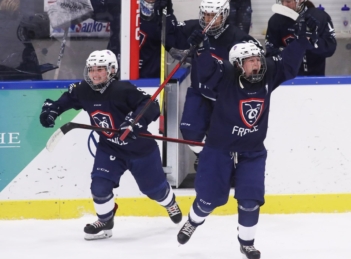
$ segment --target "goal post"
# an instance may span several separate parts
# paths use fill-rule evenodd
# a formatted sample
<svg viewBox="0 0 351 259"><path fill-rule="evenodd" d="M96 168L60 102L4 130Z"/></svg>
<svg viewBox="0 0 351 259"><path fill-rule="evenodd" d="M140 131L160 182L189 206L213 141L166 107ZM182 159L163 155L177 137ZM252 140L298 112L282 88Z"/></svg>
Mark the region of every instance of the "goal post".
<svg viewBox="0 0 351 259"><path fill-rule="evenodd" d="M121 36L120 34L121 47L120 70L120 74L121 80L132 80L139 79L139 44L140 22L140 0L131 0L129 1L121 1Z"/></svg>

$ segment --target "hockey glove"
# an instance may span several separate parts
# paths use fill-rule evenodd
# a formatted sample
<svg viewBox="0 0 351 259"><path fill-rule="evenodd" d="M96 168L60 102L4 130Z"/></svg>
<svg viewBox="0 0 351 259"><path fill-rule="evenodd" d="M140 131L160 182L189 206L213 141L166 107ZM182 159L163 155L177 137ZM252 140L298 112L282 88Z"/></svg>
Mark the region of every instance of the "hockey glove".
<svg viewBox="0 0 351 259"><path fill-rule="evenodd" d="M134 118L132 112L131 112L125 117L125 121L120 125L119 130L120 128L120 134L119 132L118 138L131 126L134 121ZM137 139L137 135L140 128L142 127L139 122L130 130L130 131L125 140L124 141L128 143L132 143L133 142ZM120 142L122 142L121 140Z"/></svg>
<svg viewBox="0 0 351 259"><path fill-rule="evenodd" d="M317 45L318 39L318 30L320 23L318 20L309 14L307 15L306 15L305 19L307 27L307 31L306 33L310 40L310 41L314 46L316 48L319 46Z"/></svg>
<svg viewBox="0 0 351 259"><path fill-rule="evenodd" d="M162 14L162 10L166 8L167 8L167 14L173 14L173 7L172 0L156 0L154 6L155 12L156 10L157 15L161 16Z"/></svg>
<svg viewBox="0 0 351 259"><path fill-rule="evenodd" d="M55 124L55 119L61 114L60 109L60 107L53 101L49 99L46 99L42 107L42 111L40 115L40 121L43 127L49 128L48 127L52 128Z"/></svg>
<svg viewBox="0 0 351 259"><path fill-rule="evenodd" d="M197 46L199 52L206 50L207 50L211 47L210 46L209 40L206 34L203 34L201 30L194 30L188 39L187 42L192 46Z"/></svg>
<svg viewBox="0 0 351 259"><path fill-rule="evenodd" d="M319 22L316 19L309 15L309 17L305 18L308 20L303 19L299 21L299 22L295 24L295 35L296 39L299 39L301 37L307 37L314 46L315 48L319 47L317 45L318 37L318 33L317 31ZM309 21L310 25L316 29L312 31L307 25L307 21Z"/></svg>

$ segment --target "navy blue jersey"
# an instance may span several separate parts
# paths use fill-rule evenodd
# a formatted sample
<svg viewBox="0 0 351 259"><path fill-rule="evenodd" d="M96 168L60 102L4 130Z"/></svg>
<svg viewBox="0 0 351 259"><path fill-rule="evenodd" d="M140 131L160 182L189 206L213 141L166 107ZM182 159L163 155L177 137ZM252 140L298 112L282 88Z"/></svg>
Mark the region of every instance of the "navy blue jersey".
<svg viewBox="0 0 351 259"><path fill-rule="evenodd" d="M147 21L140 18L140 47L139 70L139 78L160 78L161 54L161 25L159 22L159 17L155 16L153 20ZM167 19L166 30L172 30L172 26L171 22L175 19L172 14L168 14ZM166 36L166 50L169 51L169 45L174 45L171 43L171 39Z"/></svg>
<svg viewBox="0 0 351 259"><path fill-rule="evenodd" d="M93 7L94 11L92 19L102 22L110 22L110 35L108 44L107 49L111 50L116 56L119 63L120 63L120 27L121 5L121 0L90 0Z"/></svg>
<svg viewBox="0 0 351 259"><path fill-rule="evenodd" d="M195 60L203 66L197 71L200 81L203 86L217 93L218 97L214 105L209 129L205 145L213 148L236 152L249 151L258 151L263 150L268 126L268 118L271 92L283 82L296 76L306 49L312 47L308 40L304 38L289 45L281 54L281 56L266 58L267 71L262 81L255 83L251 83L239 76L232 65L227 61L222 61L214 60L207 50Z"/></svg>
<svg viewBox="0 0 351 259"><path fill-rule="evenodd" d="M309 8L304 11L304 15L310 14L320 22L320 26L318 28L318 48L314 48L306 51L306 53L298 75L303 76L321 76L325 75L326 59L334 54L337 44L335 37L335 33L330 16L324 11L317 8ZM275 14L269 19L266 37L266 56L273 56L280 52L282 48L284 48L295 40L294 31L294 27L295 21L279 14Z"/></svg>
<svg viewBox="0 0 351 259"><path fill-rule="evenodd" d="M120 124L124 122L126 115L132 111L134 115L138 114L145 104L150 99L149 95L137 88L129 82L125 81L121 81L113 80L103 94L94 90L84 81L75 84L71 84L69 90L62 95L56 102L61 108L63 112L69 109L83 109L89 114L91 125L107 128L119 129ZM127 158L135 158L148 154L158 146L155 140L139 138L135 141L129 144L124 142L120 143L115 133L111 132L98 132L100 138L99 147L107 153L118 157ZM148 109L139 122L142 127L137 132L148 133L147 126L151 121L156 120L161 112L157 102L152 102ZM138 123L134 128L138 127Z"/></svg>
<svg viewBox="0 0 351 259"><path fill-rule="evenodd" d="M229 60L229 52L231 48L235 43L244 42L251 42L262 48L261 44L254 38L244 32L235 26L227 24L225 24L222 31L218 34L214 36L207 35L210 42L211 50L211 54L216 58L220 60ZM186 41L194 30L203 30L199 23L199 20L188 20L186 21L178 23L174 31L174 36L175 47L179 49L186 49L190 48L190 44ZM197 77L198 63L193 61L191 65L192 65L191 79L191 87L195 88L199 88L199 82ZM211 99L215 99L211 92L202 91L203 95Z"/></svg>

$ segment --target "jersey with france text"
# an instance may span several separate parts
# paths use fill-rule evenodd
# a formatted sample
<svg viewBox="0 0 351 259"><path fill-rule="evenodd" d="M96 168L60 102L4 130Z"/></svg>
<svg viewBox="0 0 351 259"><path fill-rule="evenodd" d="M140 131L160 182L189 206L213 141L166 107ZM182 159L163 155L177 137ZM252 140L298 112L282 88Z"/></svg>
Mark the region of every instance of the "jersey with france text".
<svg viewBox="0 0 351 259"><path fill-rule="evenodd" d="M218 97L214 105L214 109L211 116L210 128L207 137L205 145L214 148L223 150L236 152L247 151L259 151L264 149L264 141L266 137L268 125L268 118L271 92L275 89L283 82L293 78L297 75L299 67L306 49L313 47L305 37L291 44L278 56L266 58L267 70L262 81L255 83L251 83L244 79L228 60L219 62L211 57L207 50L195 60L202 65L201 69L197 71L200 81L204 86L216 92Z"/></svg>
<svg viewBox="0 0 351 259"><path fill-rule="evenodd" d="M303 15L310 14L320 22L318 29L318 33L319 37L317 42L318 48L307 50L301 66L298 75L303 76L325 76L326 58L332 56L335 52L337 43L335 37L335 33L330 16L324 11L317 8L305 8ZM289 18L279 14L275 14L269 19L266 37L266 56L273 56L280 52L285 47L295 40L294 29L295 21Z"/></svg>
<svg viewBox="0 0 351 259"><path fill-rule="evenodd" d="M160 78L161 50L161 26L159 23L159 19L156 15L153 20L147 21L140 18L140 34L139 45L140 49L139 68L139 78ZM174 16L168 13L167 18L166 30L172 29L172 24L169 24L174 20ZM166 44L165 48L168 52L169 48L169 42L170 40L168 36L166 36Z"/></svg>
<svg viewBox="0 0 351 259"><path fill-rule="evenodd" d="M86 81L82 81L78 83L71 84L69 90L63 94L56 102L61 108L63 112L70 109L84 109L89 115L91 125L108 128L118 129L120 125L124 122L126 115L132 111L134 116L138 114L145 104L150 98L150 96L127 81L121 81L113 80L102 95L99 91L93 91ZM133 142L126 144L127 140L120 142L116 133L110 132L96 132L100 135L99 147L107 153L117 157L132 158L143 156L150 153L158 146L155 140L140 138ZM147 133L147 125L152 121L156 120L160 113L158 102L152 102L150 106L139 122L135 125L134 129L138 127L138 132Z"/></svg>
<svg viewBox="0 0 351 259"><path fill-rule="evenodd" d="M232 46L240 42L252 42L264 51L259 41L244 32L237 27L229 24L225 24L221 31L217 35L213 36L208 35L210 46L211 53L213 57L219 60L229 60L229 52ZM175 35L175 42L176 48L181 49L186 49L191 48L187 40L191 34L194 30L202 30L198 20L188 20L186 21L177 23L177 25L174 31ZM192 65L191 80L191 87L196 89L200 87L196 72L198 69L198 64L193 61L191 65ZM207 91L203 88L202 95L210 99L215 100L216 98L211 91Z"/></svg>

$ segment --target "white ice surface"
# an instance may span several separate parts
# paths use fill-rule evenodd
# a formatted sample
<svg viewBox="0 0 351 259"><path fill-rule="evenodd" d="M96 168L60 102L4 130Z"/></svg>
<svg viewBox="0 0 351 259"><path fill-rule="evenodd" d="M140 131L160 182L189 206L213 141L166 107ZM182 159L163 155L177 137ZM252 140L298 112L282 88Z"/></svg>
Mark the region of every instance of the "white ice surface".
<svg viewBox="0 0 351 259"><path fill-rule="evenodd" d="M0 259L108 259L112 258L125 259L173 259L177 258L188 259L229 259L242 258L237 239L237 215L229 216L214 216L210 215L203 226L198 227L191 239L186 245L179 246L176 239L176 235L186 219L185 216L181 224L175 225L166 217L151 218L145 217L115 217L114 235L109 239L94 241L85 241L83 230L85 224L95 221L95 216L85 216L79 219L69 220L32 220L0 221ZM350 258L349 238L351 227L351 212L342 214L317 214L261 215L257 232L255 245L262 253L262 259L313 259Z"/></svg>

